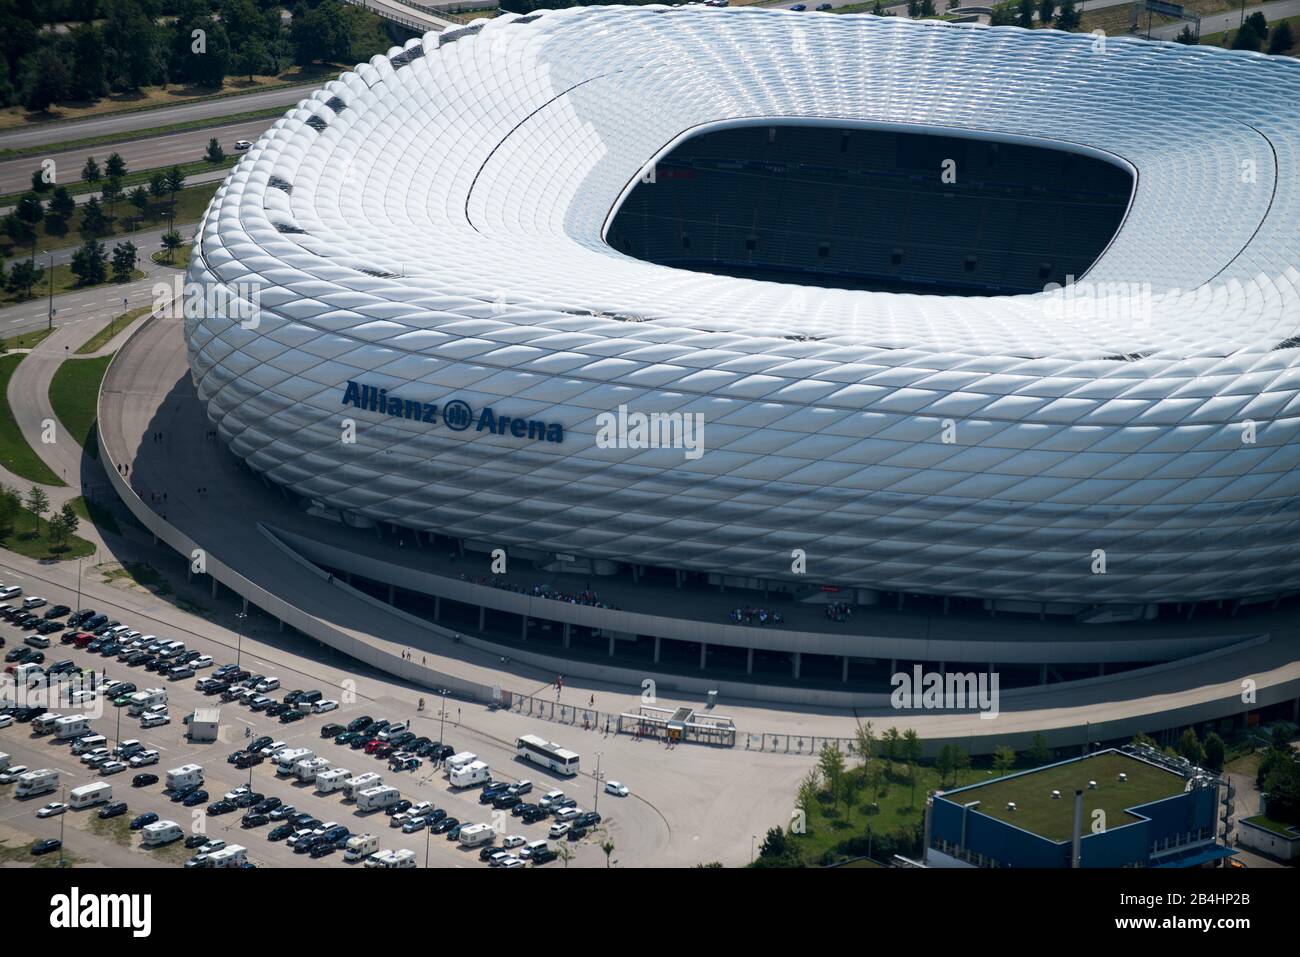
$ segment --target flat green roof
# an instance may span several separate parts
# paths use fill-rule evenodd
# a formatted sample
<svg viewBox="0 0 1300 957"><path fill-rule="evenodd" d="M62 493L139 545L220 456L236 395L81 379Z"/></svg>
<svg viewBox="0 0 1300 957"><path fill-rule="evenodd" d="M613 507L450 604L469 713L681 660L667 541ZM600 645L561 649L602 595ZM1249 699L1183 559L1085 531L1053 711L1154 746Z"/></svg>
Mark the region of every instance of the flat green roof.
<svg viewBox="0 0 1300 957"><path fill-rule="evenodd" d="M945 794L944 798L960 805L975 801L981 802L974 810L1054 841L1068 841L1072 838L1074 791L1079 788L1084 790L1084 837L1091 833L1094 809L1104 811L1106 829L1113 829L1138 820L1128 809L1183 793L1186 784L1182 776L1120 752L1107 751L1062 764L1048 766ZM1015 802L1017 809L1014 813L1007 809L1008 802ZM1095 790L1087 789L1090 779L1098 782ZM1060 791L1060 799L1050 797L1053 790ZM1119 782L1119 773L1127 774L1127 781Z"/></svg>
<svg viewBox="0 0 1300 957"><path fill-rule="evenodd" d="M1300 827L1271 819L1264 815L1257 815L1243 819L1243 823L1248 823L1290 839L1300 838Z"/></svg>

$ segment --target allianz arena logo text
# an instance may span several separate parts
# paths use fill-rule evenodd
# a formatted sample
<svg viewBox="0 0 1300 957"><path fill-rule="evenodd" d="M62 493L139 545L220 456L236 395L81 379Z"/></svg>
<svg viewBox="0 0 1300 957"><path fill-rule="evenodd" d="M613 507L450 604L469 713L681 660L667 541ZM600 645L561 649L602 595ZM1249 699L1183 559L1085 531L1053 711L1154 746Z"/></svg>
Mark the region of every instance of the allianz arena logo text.
<svg viewBox="0 0 1300 957"><path fill-rule="evenodd" d="M441 421L450 431L463 432L473 427L474 431L556 443L564 442L564 430L561 424L514 417L498 413L491 407L485 407L476 415L470 404L458 399L448 401L440 410L437 404L390 395L385 388L348 380L341 403L365 410L430 424L437 424L441 413Z"/></svg>
<svg viewBox="0 0 1300 957"><path fill-rule="evenodd" d="M1076 282L1073 276L1067 276L1065 284L1049 283L1043 288L1046 295L1045 313L1048 318L1067 320L1088 321L1093 320L1118 322L1138 326L1150 324L1153 314L1153 291L1150 282Z"/></svg>

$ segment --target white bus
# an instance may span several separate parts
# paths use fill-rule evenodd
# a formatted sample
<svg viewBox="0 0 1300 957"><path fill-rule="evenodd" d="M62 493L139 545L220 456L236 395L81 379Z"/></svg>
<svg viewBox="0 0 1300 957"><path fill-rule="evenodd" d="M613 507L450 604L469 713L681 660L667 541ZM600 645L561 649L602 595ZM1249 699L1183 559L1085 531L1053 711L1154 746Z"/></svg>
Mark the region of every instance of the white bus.
<svg viewBox="0 0 1300 957"><path fill-rule="evenodd" d="M534 735L524 735L517 740L516 745L518 756L563 775L573 776L579 772L580 756L576 753L565 749L556 744Z"/></svg>

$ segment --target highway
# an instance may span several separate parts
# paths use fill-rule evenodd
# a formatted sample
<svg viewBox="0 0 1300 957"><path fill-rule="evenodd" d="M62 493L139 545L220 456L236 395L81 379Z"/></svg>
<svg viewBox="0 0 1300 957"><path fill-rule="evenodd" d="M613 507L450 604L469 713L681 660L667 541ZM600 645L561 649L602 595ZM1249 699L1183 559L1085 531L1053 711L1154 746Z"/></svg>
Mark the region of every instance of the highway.
<svg viewBox="0 0 1300 957"><path fill-rule="evenodd" d="M1245 8L1244 16L1248 17L1255 12L1262 12L1270 24L1280 19L1300 14L1300 0L1275 0L1271 2ZM1201 21L1201 35L1206 36L1238 28L1243 19L1243 12L1239 9L1204 16ZM1181 32L1185 24L1181 22L1152 28L1151 35L1152 39L1173 39Z"/></svg>
<svg viewBox="0 0 1300 957"><path fill-rule="evenodd" d="M218 98L175 106L68 121L37 124L0 133L0 149L24 149L51 144L55 145L87 138L120 134L125 137L133 133L178 123L211 119L218 120L232 115L266 109L291 106L324 83L319 80L312 83L235 96Z"/></svg>
<svg viewBox="0 0 1300 957"><path fill-rule="evenodd" d="M82 168L88 155L96 157L102 169L107 156L114 152L119 153L127 163L129 170L163 168L203 159L209 139L216 135L228 155L234 153L234 143L241 138L254 141L275 122L275 118L264 118L151 138L104 144L97 146L47 154L56 163L56 182L67 185L80 181ZM0 193L14 193L30 188L31 177L46 156L27 156L0 162Z"/></svg>

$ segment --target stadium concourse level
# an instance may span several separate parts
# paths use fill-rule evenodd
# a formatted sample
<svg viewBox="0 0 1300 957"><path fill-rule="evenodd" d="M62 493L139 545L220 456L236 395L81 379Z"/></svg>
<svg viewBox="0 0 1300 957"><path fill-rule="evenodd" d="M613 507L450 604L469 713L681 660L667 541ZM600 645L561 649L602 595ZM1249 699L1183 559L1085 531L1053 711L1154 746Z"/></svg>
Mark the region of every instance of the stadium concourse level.
<svg viewBox="0 0 1300 957"><path fill-rule="evenodd" d="M706 132L686 140L657 163L653 180L638 182L615 217L607 237L613 247L629 256L663 265L748 278L865 290L972 295L1039 293L1046 284L1081 277L1101 255L1123 221L1133 189L1132 175L1119 164L1073 152L1017 143L861 128L757 125Z"/></svg>

